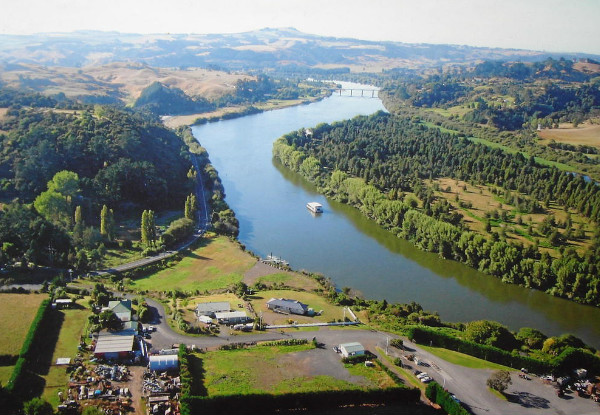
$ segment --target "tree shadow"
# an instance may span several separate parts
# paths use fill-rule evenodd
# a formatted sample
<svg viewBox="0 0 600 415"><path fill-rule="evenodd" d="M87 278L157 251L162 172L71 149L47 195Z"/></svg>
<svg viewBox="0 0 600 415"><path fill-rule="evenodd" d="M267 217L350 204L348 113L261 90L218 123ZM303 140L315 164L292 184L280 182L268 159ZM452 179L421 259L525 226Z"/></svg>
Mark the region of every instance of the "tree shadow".
<svg viewBox="0 0 600 415"><path fill-rule="evenodd" d="M190 368L190 372L192 372L192 380L191 389L192 395L199 396L207 396L208 392L204 383L205 375L206 372L203 365L203 359L198 356L194 354L188 355L188 360Z"/></svg>
<svg viewBox="0 0 600 415"><path fill-rule="evenodd" d="M546 409L550 407L549 405L550 401L546 399L532 394L527 392L516 392L512 393L505 393L506 398L510 402L516 403L526 408L533 408Z"/></svg>
<svg viewBox="0 0 600 415"><path fill-rule="evenodd" d="M65 319L65 315L63 311L50 309L44 319L40 324L40 327L34 341L27 359L27 368L34 373L42 376L47 375L52 364L52 360L55 348L59 338L59 335Z"/></svg>
<svg viewBox="0 0 600 415"><path fill-rule="evenodd" d="M212 260L211 258L205 257L197 254L191 251L186 251L183 256L186 257L195 259L206 260Z"/></svg>

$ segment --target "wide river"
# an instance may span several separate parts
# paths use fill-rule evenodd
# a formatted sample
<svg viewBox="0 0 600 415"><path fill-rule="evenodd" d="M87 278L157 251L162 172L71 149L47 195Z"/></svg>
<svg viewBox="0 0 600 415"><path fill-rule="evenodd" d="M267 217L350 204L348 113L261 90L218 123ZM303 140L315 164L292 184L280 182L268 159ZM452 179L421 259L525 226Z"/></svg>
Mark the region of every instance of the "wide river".
<svg viewBox="0 0 600 415"><path fill-rule="evenodd" d="M403 303L415 301L428 310L439 312L442 319L447 321L496 320L515 330L521 327L535 327L550 335L571 333L600 348L600 309L581 305L547 295L541 292L501 283L498 279L485 275L454 261L442 260L437 255L420 251L407 242L396 237L364 217L355 209L328 199L316 192L315 188L296 174L287 170L272 159L272 144L277 138L291 131L325 122L329 123L385 109L379 99L356 96L354 91L354 97L334 95L319 102L192 127L195 137L208 150L211 161L219 173L226 191L226 200L235 212L240 222L239 240L250 250L263 257L271 253L288 261L293 268L323 273L334 281L337 287L350 287L361 292L365 297ZM324 213L314 217L305 206L308 201L316 201L324 205Z"/></svg>

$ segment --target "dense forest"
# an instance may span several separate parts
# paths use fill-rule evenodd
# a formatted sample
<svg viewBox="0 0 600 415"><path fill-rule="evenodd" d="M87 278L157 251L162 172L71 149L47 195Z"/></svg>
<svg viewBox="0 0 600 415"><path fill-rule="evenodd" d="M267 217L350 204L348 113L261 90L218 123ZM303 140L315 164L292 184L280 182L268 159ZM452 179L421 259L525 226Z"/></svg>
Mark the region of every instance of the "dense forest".
<svg viewBox="0 0 600 415"><path fill-rule="evenodd" d="M182 138L174 132L166 129L152 117L111 107L99 106L65 110L12 106L7 112L0 125L0 185L2 189L0 216L0 264L20 263L25 267L30 264L67 267L84 270L101 259L107 247L115 243L115 216L136 216L143 210L153 211L182 206L193 186L188 177L191 162L187 147Z"/></svg>
<svg viewBox="0 0 600 415"><path fill-rule="evenodd" d="M520 284L588 304L600 305L600 247L597 233L582 254L565 243L565 233L557 232L555 223L550 216L544 225L539 225L537 235L546 237L558 247L553 251L540 248L537 243L525 244L510 240L501 232L479 233L466 228L459 211L445 199L440 198L432 181L445 177L493 187L517 195L519 212L523 214L545 211L551 203L576 212L594 223L600 219L600 186L579 176L540 165L531 157L506 153L427 126L418 120L379 112L369 117L359 117L343 122L317 125L309 135L302 130L285 135L274 144L273 155L285 165L315 183L327 194L359 208L362 212L399 236L408 239L422 249L438 253L444 258L455 259L510 283Z"/></svg>

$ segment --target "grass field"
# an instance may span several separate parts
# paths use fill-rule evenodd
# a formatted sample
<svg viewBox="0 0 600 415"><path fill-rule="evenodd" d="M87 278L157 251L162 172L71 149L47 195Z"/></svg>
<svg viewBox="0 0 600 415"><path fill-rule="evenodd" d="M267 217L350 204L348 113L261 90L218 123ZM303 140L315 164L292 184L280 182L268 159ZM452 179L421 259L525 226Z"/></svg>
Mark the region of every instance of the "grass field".
<svg viewBox="0 0 600 415"><path fill-rule="evenodd" d="M557 221L563 222L568 218L564 208L551 204L546 213L529 214L518 212L515 207L506 203L501 196L493 194L487 186L473 186L465 182L447 178L441 178L436 180L440 188L445 191L436 192L437 196L444 198L461 211L464 217L465 224L472 230L485 234L485 212L499 211L503 210L508 212L508 221L504 222L499 219L491 219L492 231L499 231L501 226L506 233L507 239L518 241L526 245L534 244L537 237L541 247L550 251L555 250L546 242L546 238L538 234L535 230L548 214L553 215ZM590 222L575 211L570 211L573 228L585 227L586 240L569 240L568 244L582 253L589 245L593 227ZM460 208L456 200L457 195L462 202L472 206ZM517 216L521 216L522 224L518 224L516 220ZM530 223L533 229L533 234L528 233Z"/></svg>
<svg viewBox="0 0 600 415"><path fill-rule="evenodd" d="M586 123L574 129L571 124L561 124L558 129L544 129L538 132L542 144L547 144L552 140L562 143L566 143L574 145L585 145L600 148L600 125L593 125L589 123Z"/></svg>
<svg viewBox="0 0 600 415"><path fill-rule="evenodd" d="M26 335L42 301L46 298L48 298L48 294L16 294L4 293L0 295L0 333L4 333L0 338L0 354L18 355Z"/></svg>
<svg viewBox="0 0 600 415"><path fill-rule="evenodd" d="M289 319L296 321L300 324L304 323L323 322L328 322L334 320L343 319L344 314L343 307L332 305L324 298L314 293L299 291L274 290L260 291L248 298L257 314L262 311L264 320L268 324L287 324ZM296 315L286 315L273 312L266 308L266 303L272 298L287 298L299 301L306 304L316 312L323 310L322 315L312 317Z"/></svg>
<svg viewBox="0 0 600 415"><path fill-rule="evenodd" d="M210 396L255 393L269 393L280 394L320 390L348 390L388 385L387 376L380 369L368 368L363 369L355 368L350 369L353 373L344 368L341 362L334 362L332 371L340 370L341 376L360 381L354 382L321 373L314 368L320 364L320 354L330 352L312 348L312 344L296 346L257 346L246 349L210 352L199 356L203 359L193 359L194 379L204 379L194 392Z"/></svg>
<svg viewBox="0 0 600 415"><path fill-rule="evenodd" d="M14 369L14 365L10 365L12 366L0 366L0 383L3 385L7 385L8 382L12 375L12 373Z"/></svg>
<svg viewBox="0 0 600 415"><path fill-rule="evenodd" d="M83 307L87 299L77 301L81 308L66 309L58 311L57 317L62 320L57 342L53 345L53 349L50 368L41 368L44 373L40 373L45 381L45 386L42 398L48 401L55 407L59 404L58 396L57 394L59 390L65 390L70 377L66 372L66 366L55 366L56 358L66 357L75 358L78 352L79 341L85 327L90 310Z"/></svg>
<svg viewBox="0 0 600 415"><path fill-rule="evenodd" d="M240 249L237 245L225 237L208 234L200 243L200 247L184 254L184 258L175 266L133 281L131 285L133 289L156 291L167 291L174 290L191 291L195 290L208 291L225 288L242 280L244 273L255 264L256 260Z"/></svg>
<svg viewBox="0 0 600 415"><path fill-rule="evenodd" d="M421 348L450 363L474 369L481 369L504 370L514 371L514 369L468 355L454 351L442 348L432 347L420 345Z"/></svg>

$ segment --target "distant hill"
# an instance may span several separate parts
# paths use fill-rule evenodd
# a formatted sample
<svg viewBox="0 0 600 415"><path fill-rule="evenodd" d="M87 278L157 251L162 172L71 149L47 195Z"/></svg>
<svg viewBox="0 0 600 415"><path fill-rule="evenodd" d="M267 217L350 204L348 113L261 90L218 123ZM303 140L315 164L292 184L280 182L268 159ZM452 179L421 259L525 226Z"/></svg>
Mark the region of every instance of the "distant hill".
<svg viewBox="0 0 600 415"><path fill-rule="evenodd" d="M296 68L343 69L355 72L379 72L383 69L400 68L419 68L458 64L466 64L486 60L516 60L524 62L543 60L547 58L586 59L599 60L600 56L574 53L562 54L523 50L475 47L455 45L411 44L396 42L376 42L345 38L324 37L303 33L291 28L268 29L236 34L159 34L149 35L86 31L69 33L26 35L0 35L0 61L9 71L14 64L38 64L49 66L83 67L90 65L104 65L112 62L133 61L157 67L185 68L196 67L231 70L263 69L292 67Z"/></svg>
<svg viewBox="0 0 600 415"><path fill-rule="evenodd" d="M210 103L205 98L192 98L188 96L179 88L169 88L159 82L154 82L143 90L140 96L136 101L134 105L135 108L145 108L156 114L175 114L196 113L209 111L215 109L215 105Z"/></svg>

